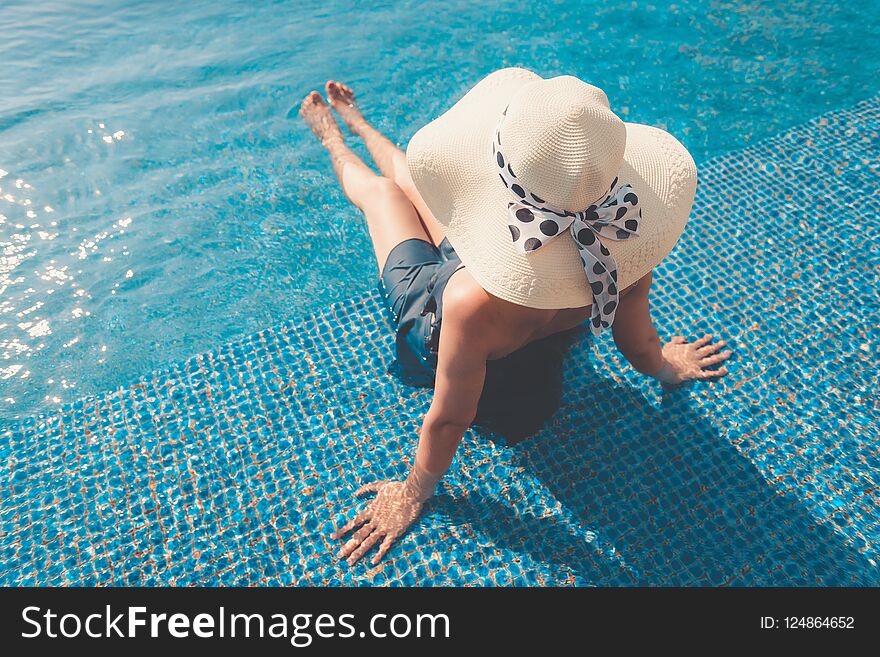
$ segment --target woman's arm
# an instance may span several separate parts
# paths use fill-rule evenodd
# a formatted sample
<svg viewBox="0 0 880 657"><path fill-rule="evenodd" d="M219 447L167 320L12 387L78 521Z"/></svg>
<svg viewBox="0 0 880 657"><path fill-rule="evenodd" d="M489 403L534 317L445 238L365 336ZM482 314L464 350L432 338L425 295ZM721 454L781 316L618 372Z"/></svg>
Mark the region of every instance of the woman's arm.
<svg viewBox="0 0 880 657"><path fill-rule="evenodd" d="M438 360L432 404L423 421L415 462L429 472L444 474L449 467L462 436L475 417L486 374L486 363L488 351L486 337L491 327L485 325L486 315L481 307L482 299L468 300L455 304L446 299L440 334Z"/></svg>
<svg viewBox="0 0 880 657"><path fill-rule="evenodd" d="M359 525L364 524L342 547L336 555L353 564L381 539L382 543L371 563L377 563L417 517L425 501L432 496L439 481L449 468L461 439L475 416L486 373L487 337L490 327L483 324L487 315L479 305L484 301L477 298L472 300L464 299L450 304L450 299L444 299L444 315L440 334L438 360L433 401L424 419L412 471L404 481L384 481L365 485L356 494L377 491L377 497L353 520L331 536L336 539Z"/></svg>
<svg viewBox="0 0 880 657"><path fill-rule="evenodd" d="M615 344L621 353L637 371L660 380L668 384L675 384L694 379L704 379L726 375L728 371L725 366L712 371L708 368L730 358L731 350L718 352L726 344L723 340L711 343L712 335L706 335L692 343L687 343L682 336L674 336L670 342L662 346L650 315L649 294L653 273L649 273L628 290L621 298L612 329Z"/></svg>
<svg viewBox="0 0 880 657"><path fill-rule="evenodd" d="M664 366L664 362L660 340L650 315L649 292L652 281L652 273L648 273L621 296L612 327L613 338L618 349L636 370L649 376L656 376Z"/></svg>

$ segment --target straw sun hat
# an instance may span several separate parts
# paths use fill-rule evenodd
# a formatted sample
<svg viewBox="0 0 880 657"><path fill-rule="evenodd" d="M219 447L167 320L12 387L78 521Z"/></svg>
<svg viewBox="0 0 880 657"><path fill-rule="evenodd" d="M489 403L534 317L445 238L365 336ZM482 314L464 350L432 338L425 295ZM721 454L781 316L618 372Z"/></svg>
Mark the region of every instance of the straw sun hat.
<svg viewBox="0 0 880 657"><path fill-rule="evenodd" d="M603 226L596 244L617 268L613 279L620 291L644 276L670 252L684 229L695 194L697 172L692 157L679 141L661 129L622 121L611 111L605 92L570 75L545 79L523 68L504 68L485 77L444 114L419 130L407 146L407 158L413 181L472 277L490 294L519 305L547 309L572 308L591 305L596 287L588 282L584 247L565 229L574 216L587 217L604 200L611 218L625 214L616 204L629 205L627 218L637 219L637 232L608 239L601 237L614 227ZM546 218L562 217L563 223L554 229L553 222L535 221L519 225L510 217L537 215L539 207ZM534 231L532 240L517 239L521 230L540 230L558 233L549 239Z"/></svg>

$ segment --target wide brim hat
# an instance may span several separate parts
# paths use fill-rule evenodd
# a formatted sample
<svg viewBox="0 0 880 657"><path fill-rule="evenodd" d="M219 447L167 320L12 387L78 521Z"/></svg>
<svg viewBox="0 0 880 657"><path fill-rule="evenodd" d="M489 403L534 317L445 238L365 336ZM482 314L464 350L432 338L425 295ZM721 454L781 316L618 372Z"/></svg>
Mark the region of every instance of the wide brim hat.
<svg viewBox="0 0 880 657"><path fill-rule="evenodd" d="M605 93L571 75L546 79L522 68L506 68L488 75L443 114L416 132L407 148L408 166L416 187L470 274L490 294L518 305L545 309L576 308L592 304L592 294L575 241L562 234L534 252L520 253L515 249L507 221L512 192L499 177L492 140L503 138L505 153L526 188L560 208L577 213L598 200L615 179L634 188L642 214L637 237L622 241L603 241L618 266L618 287L622 290L648 273L673 249L686 224L696 191L696 165L685 147L669 133L651 126L622 122L611 110Z"/></svg>

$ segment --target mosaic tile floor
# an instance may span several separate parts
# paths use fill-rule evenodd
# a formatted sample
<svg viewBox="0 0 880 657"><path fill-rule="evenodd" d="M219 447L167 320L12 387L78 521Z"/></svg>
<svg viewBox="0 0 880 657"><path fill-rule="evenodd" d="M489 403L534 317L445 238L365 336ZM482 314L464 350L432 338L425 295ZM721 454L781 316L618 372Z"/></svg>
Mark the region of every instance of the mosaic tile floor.
<svg viewBox="0 0 880 657"><path fill-rule="evenodd" d="M690 229L670 259L659 268L653 300L660 333L696 335L710 329L728 339L735 351L730 377L720 382L666 393L625 366L606 337L594 344L586 334L568 335L557 362L529 363L529 351L498 374L482 410L483 426L469 431L452 470L416 528L376 567L338 563L331 555L330 529L339 514L353 511L348 501L361 476L403 476L414 448L420 417L429 407L430 391L407 388L388 375L394 344L376 294L265 331L145 377L131 387L86 399L0 432L0 584L151 584L690 585L879 585L880 503L878 496L878 328L880 97L804 124L764 143L705 162ZM516 397L524 370L553 396L562 390L560 406L536 434L523 440L514 430L545 419L498 416L491 399Z"/></svg>

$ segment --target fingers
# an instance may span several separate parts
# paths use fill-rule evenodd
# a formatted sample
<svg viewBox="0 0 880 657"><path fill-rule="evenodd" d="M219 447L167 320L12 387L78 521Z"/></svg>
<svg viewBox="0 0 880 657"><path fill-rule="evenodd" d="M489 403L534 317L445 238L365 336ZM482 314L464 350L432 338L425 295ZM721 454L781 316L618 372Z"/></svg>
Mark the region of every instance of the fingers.
<svg viewBox="0 0 880 657"><path fill-rule="evenodd" d="M722 347L725 346L726 342L722 340L715 343L710 343L696 350L697 354L703 356L707 356L716 352Z"/></svg>
<svg viewBox="0 0 880 657"><path fill-rule="evenodd" d="M710 356L701 359L700 364L701 367L705 368L705 367L717 364L726 360L730 357L732 353L730 350L726 350L726 351Z"/></svg>
<svg viewBox="0 0 880 657"><path fill-rule="evenodd" d="M385 481L379 481L375 482L371 482L363 485L355 492L355 496L360 496L366 493L371 492L378 492L385 483L388 483Z"/></svg>
<svg viewBox="0 0 880 657"><path fill-rule="evenodd" d="M393 544L397 537L397 534L388 534L383 541L377 553L372 560L373 565L377 564L384 556Z"/></svg>
<svg viewBox="0 0 880 657"><path fill-rule="evenodd" d="M349 565L352 565L362 558L366 552L370 549L379 541L383 534L380 531L376 530L369 534L366 538L354 552L350 556L347 561Z"/></svg>
<svg viewBox="0 0 880 657"><path fill-rule="evenodd" d="M698 339L699 340L694 341L693 345L696 349L702 347L710 342L713 336L710 334L705 334L703 337Z"/></svg>
<svg viewBox="0 0 880 657"><path fill-rule="evenodd" d="M715 378L727 375L728 371L726 367L722 367L716 370L709 370L705 369L701 370L697 376L697 378L702 379L708 379Z"/></svg>
<svg viewBox="0 0 880 657"><path fill-rule="evenodd" d="M354 518L340 529L332 533L330 538L335 539L340 538L357 526L363 523L366 519L366 512L362 511Z"/></svg>
<svg viewBox="0 0 880 657"><path fill-rule="evenodd" d="M674 344L682 344L686 342L684 336L680 335L676 335L671 338L670 342Z"/></svg>
<svg viewBox="0 0 880 657"><path fill-rule="evenodd" d="M357 532L341 547L336 556L342 558L346 558L347 557L358 548L367 537L373 532L375 528L373 524L368 522Z"/></svg>
<svg viewBox="0 0 880 657"><path fill-rule="evenodd" d="M336 539L340 538L357 526L363 523L367 518L367 510L364 510L340 529L335 531L330 534L331 539ZM368 483L363 485L355 492L355 496L360 496L368 492L377 492L387 481L377 481Z"/></svg>

